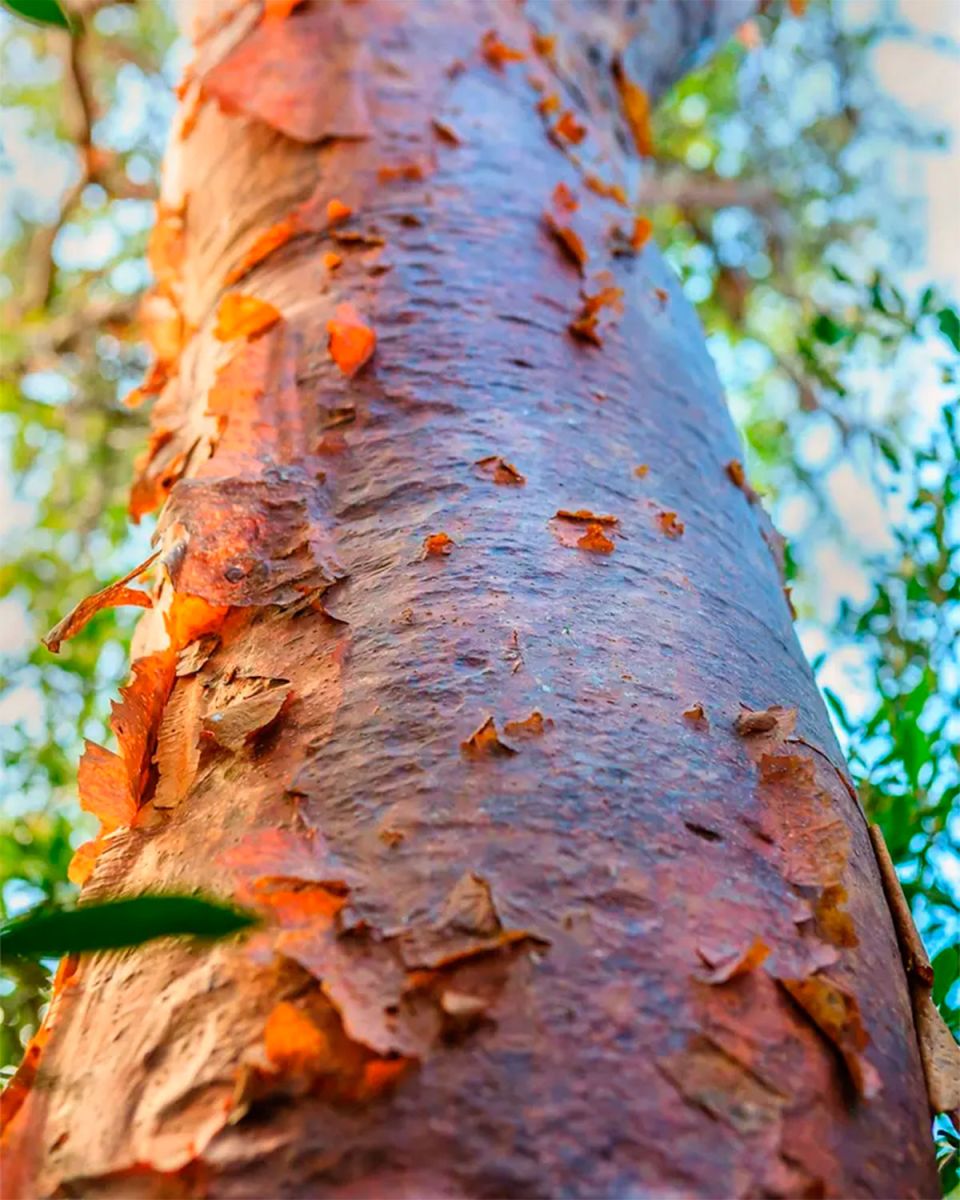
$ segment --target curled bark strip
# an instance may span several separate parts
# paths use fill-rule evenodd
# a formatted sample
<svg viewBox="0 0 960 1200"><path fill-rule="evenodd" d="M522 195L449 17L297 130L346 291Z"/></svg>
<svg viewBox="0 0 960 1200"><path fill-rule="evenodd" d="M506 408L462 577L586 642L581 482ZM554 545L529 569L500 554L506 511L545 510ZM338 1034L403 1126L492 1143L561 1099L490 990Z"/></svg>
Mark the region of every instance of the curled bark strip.
<svg viewBox="0 0 960 1200"><path fill-rule="evenodd" d="M922 940L918 932L882 832L877 824L869 824L869 833L885 894L899 942L905 968L909 976L928 989L934 984L933 970Z"/></svg>
<svg viewBox="0 0 960 1200"><path fill-rule="evenodd" d="M960 1046L947 1026L928 989L914 981L912 986L915 1022L931 1111L935 1113L950 1113L955 1120L960 1113Z"/></svg>
<svg viewBox="0 0 960 1200"><path fill-rule="evenodd" d="M78 604L42 639L44 646L53 653L58 653L63 642L77 635L96 614L104 608L126 606L151 607L153 602L149 594L125 586L141 575L157 558L160 552L156 551L126 575Z"/></svg>
<svg viewBox="0 0 960 1200"><path fill-rule="evenodd" d="M917 1036L931 1110L935 1113L955 1113L960 1107L960 1047L933 1001L930 989L934 981L933 969L914 921L881 829L875 824L870 824L869 833L907 974L910 979L912 1003Z"/></svg>

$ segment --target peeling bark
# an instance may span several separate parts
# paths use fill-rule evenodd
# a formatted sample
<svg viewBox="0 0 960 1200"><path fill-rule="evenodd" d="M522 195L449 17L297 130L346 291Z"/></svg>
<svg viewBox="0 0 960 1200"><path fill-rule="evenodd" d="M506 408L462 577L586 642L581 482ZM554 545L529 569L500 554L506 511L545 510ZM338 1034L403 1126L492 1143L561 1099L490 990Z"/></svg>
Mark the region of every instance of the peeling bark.
<svg viewBox="0 0 960 1200"><path fill-rule="evenodd" d="M910 997L867 830L791 622L760 507L728 469L740 452L695 316L653 246L623 247L624 189L635 174L640 89L652 100L711 38L747 15L741 3L539 4L332 0L298 5L208 4L164 183L153 308L168 313L155 342L165 378L133 510L167 502L159 525L163 570L136 638L135 658L162 663L140 708L154 716L105 768L90 760L105 832L82 856L86 897L201 887L258 908L266 923L252 938L211 948L165 943L87 958L62 985L11 1101L6 1189L11 1195L410 1196L929 1196L937 1189ZM224 297L241 277L246 312L281 314L225 342L216 335ZM543 222L558 190L578 248Z"/></svg>

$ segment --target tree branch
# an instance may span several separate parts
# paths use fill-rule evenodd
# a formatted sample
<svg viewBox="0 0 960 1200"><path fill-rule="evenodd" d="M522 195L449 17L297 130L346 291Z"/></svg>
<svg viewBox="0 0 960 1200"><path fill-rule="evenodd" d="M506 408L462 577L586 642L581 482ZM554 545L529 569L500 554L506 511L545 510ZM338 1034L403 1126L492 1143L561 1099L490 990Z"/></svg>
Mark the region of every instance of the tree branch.
<svg viewBox="0 0 960 1200"><path fill-rule="evenodd" d="M92 137L94 109L85 67L86 34L82 31L74 36L64 35L60 38L64 62L64 114L69 133L77 148L80 170L79 179L67 189L62 199L59 216L53 224L38 228L32 236L19 306L22 313L49 305L55 273L53 249L56 238L78 203L90 179L93 154Z"/></svg>

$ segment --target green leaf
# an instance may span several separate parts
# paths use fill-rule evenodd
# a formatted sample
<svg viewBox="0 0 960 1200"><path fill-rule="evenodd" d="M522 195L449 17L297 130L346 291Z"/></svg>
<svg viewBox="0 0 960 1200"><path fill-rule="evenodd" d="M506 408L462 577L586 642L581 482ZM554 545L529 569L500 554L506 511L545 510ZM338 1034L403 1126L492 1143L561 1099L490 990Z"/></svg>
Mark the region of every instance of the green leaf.
<svg viewBox="0 0 960 1200"><path fill-rule="evenodd" d="M58 0L0 0L3 6L15 15L32 22L43 25L49 25L69 30L71 25Z"/></svg>
<svg viewBox="0 0 960 1200"><path fill-rule="evenodd" d="M934 972L934 983L932 993L932 999L939 1008L943 1004L949 991L960 976L960 950L955 946L947 946L936 955L932 961L932 965Z"/></svg>
<svg viewBox="0 0 960 1200"><path fill-rule="evenodd" d="M844 732L851 733L855 728L853 723L848 716L842 703L838 695L830 688L823 686L821 689L830 708L836 716Z"/></svg>
<svg viewBox="0 0 960 1200"><path fill-rule="evenodd" d="M61 909L35 911L0 927L0 947L6 955L34 958L135 946L158 937L191 935L208 938L220 938L255 924L257 919L250 913L215 901L191 896L156 894L83 905L73 910Z"/></svg>
<svg viewBox="0 0 960 1200"><path fill-rule="evenodd" d="M883 436L879 436L876 440L877 447L885 460L894 470L899 472L902 468L899 456L897 449L892 442Z"/></svg>
<svg viewBox="0 0 960 1200"><path fill-rule="evenodd" d="M958 352L960 352L960 317L955 309L949 308L942 308L937 315L940 331Z"/></svg>
<svg viewBox="0 0 960 1200"><path fill-rule="evenodd" d="M841 341L849 332L845 327L836 322L833 318L826 314L821 314L816 317L811 327L811 332L816 339L828 345L834 345Z"/></svg>

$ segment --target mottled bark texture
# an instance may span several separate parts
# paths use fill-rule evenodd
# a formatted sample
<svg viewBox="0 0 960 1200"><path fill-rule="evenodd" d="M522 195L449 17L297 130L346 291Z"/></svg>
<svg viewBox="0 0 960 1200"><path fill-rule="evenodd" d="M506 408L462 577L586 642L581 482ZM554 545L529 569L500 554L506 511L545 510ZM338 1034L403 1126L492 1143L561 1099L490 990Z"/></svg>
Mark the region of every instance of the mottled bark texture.
<svg viewBox="0 0 960 1200"><path fill-rule="evenodd" d="M937 1190L908 989L864 819L790 620L773 537L736 461L741 453L694 313L621 197L648 137L644 105L747 11L737 3L492 3L328 0L295 6L205 5L151 251L158 284L146 307L155 349L153 435L133 496L137 514L164 502L156 602L137 634L136 676L116 714L121 755L87 751L83 801L104 818L104 834L77 859L85 897L201 887L257 907L266 923L253 937L212 948L162 942L65 966L49 1019L13 1091L8 1191L61 1196L923 1196Z"/></svg>

